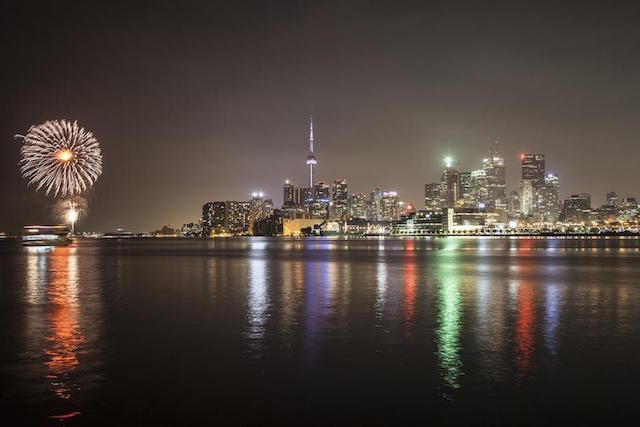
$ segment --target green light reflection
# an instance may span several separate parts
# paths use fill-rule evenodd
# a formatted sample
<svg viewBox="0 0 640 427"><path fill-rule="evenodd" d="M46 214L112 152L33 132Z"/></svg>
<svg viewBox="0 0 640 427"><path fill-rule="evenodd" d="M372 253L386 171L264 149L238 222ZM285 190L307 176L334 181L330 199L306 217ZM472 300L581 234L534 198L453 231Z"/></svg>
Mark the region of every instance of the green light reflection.
<svg viewBox="0 0 640 427"><path fill-rule="evenodd" d="M444 251L440 251L436 258L436 272L439 283L438 292L439 311L438 316L438 326L436 333L439 364L444 383L448 387L458 390L461 386L460 378L463 374L462 368L460 335L462 327L462 317L461 296L459 286L459 277L457 259L460 253L455 250L458 244L447 244Z"/></svg>

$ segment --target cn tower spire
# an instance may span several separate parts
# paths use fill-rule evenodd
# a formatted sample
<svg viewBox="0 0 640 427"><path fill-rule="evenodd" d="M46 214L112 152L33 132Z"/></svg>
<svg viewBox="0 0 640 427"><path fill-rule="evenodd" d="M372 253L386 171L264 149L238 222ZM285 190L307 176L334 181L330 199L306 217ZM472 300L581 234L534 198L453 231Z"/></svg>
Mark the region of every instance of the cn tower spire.
<svg viewBox="0 0 640 427"><path fill-rule="evenodd" d="M314 153L314 147L313 124L313 120L311 115L310 120L310 126L309 149L309 154L307 158L306 163L309 168L309 188L313 188L314 183L313 182L313 167L317 162Z"/></svg>

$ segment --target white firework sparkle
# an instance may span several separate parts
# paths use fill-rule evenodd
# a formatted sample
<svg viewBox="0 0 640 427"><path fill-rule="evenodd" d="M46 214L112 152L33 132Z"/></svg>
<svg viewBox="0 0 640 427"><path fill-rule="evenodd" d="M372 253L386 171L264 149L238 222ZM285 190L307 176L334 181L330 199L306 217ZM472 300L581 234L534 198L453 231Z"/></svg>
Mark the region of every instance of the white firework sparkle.
<svg viewBox="0 0 640 427"><path fill-rule="evenodd" d="M21 150L21 174L28 181L28 185L37 185L36 191L44 188L46 194L52 193L54 197L65 197L79 195L88 190L102 173L102 157L99 143L92 133L79 126L76 121L72 122L65 120L52 120L30 128L26 136L16 135L17 138L21 138L23 142Z"/></svg>

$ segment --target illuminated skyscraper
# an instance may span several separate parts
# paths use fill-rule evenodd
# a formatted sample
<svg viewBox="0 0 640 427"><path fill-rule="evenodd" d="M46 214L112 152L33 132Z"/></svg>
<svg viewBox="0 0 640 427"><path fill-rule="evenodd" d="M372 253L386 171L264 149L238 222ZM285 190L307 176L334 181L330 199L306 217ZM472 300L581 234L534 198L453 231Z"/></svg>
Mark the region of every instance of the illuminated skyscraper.
<svg viewBox="0 0 640 427"><path fill-rule="evenodd" d="M619 205L619 199L617 193L613 191L609 192L608 192L606 196L607 204L613 206L617 208Z"/></svg>
<svg viewBox="0 0 640 427"><path fill-rule="evenodd" d="M379 188L377 188L370 193L367 201L366 210L366 219L370 221L379 221L381 217L381 205L382 193Z"/></svg>
<svg viewBox="0 0 640 427"><path fill-rule="evenodd" d="M487 175L485 169L479 169L471 172L469 191L467 198L465 200L466 207L481 208L487 208L489 203L488 182Z"/></svg>
<svg viewBox="0 0 640 427"><path fill-rule="evenodd" d="M471 177L471 172L460 172L459 175L459 194L460 198L465 199L467 198L469 194Z"/></svg>
<svg viewBox="0 0 640 427"><path fill-rule="evenodd" d="M521 215L526 216L533 214L534 198L534 190L531 181L522 179L520 185L520 201L521 205L520 210Z"/></svg>
<svg viewBox="0 0 640 427"><path fill-rule="evenodd" d="M535 200L534 205L534 212L536 219L540 222L554 223L559 220L560 214L559 179L557 175L553 174L547 174L545 178L545 183L534 191Z"/></svg>
<svg viewBox="0 0 640 427"><path fill-rule="evenodd" d="M437 212L445 208L445 201L443 195L443 184L440 182L436 183L431 183L425 184L425 210L432 212Z"/></svg>
<svg viewBox="0 0 640 427"><path fill-rule="evenodd" d="M309 150L309 154L306 160L306 164L308 165L309 169L309 188L312 189L314 188L313 172L313 168L317 163L314 152L314 145L313 124L312 115L310 121L310 127Z"/></svg>
<svg viewBox="0 0 640 427"><path fill-rule="evenodd" d="M353 193L350 198L350 217L354 219L366 219L366 193Z"/></svg>
<svg viewBox="0 0 640 427"><path fill-rule="evenodd" d="M381 204L380 219L384 221L394 221L399 219L401 212L399 198L396 191L386 191L382 193Z"/></svg>
<svg viewBox="0 0 640 427"><path fill-rule="evenodd" d="M335 179L333 184L331 201L332 203L332 217L336 219L345 219L348 215L349 203L348 192L348 188L347 181L342 178L338 179Z"/></svg>
<svg viewBox="0 0 640 427"><path fill-rule="evenodd" d="M457 168L450 157L446 157L445 160L445 169L443 172L441 181L444 189L444 198L446 207L454 208L459 197L459 174Z"/></svg>
<svg viewBox="0 0 640 427"><path fill-rule="evenodd" d="M293 185L289 180L286 180L283 189L283 208L293 208L296 204L295 189Z"/></svg>
<svg viewBox="0 0 640 427"><path fill-rule="evenodd" d="M498 142L496 141L490 145L488 158L484 159L483 164L483 170L485 171L487 182L487 196L486 207L502 209L506 209L507 205L506 188L506 180L504 163L504 159L498 155L498 149L497 151Z"/></svg>
<svg viewBox="0 0 640 427"><path fill-rule="evenodd" d="M522 180L529 180L534 190L545 184L545 156L542 154L521 154Z"/></svg>

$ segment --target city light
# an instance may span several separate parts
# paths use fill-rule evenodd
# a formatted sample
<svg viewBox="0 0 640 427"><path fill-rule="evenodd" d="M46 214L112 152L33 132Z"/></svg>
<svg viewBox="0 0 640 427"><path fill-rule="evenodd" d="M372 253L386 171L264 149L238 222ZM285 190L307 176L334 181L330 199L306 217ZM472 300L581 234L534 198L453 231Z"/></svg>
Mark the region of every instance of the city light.
<svg viewBox="0 0 640 427"><path fill-rule="evenodd" d="M453 159L449 156L446 156L444 159L445 164L447 168L449 168L451 167L453 163Z"/></svg>

